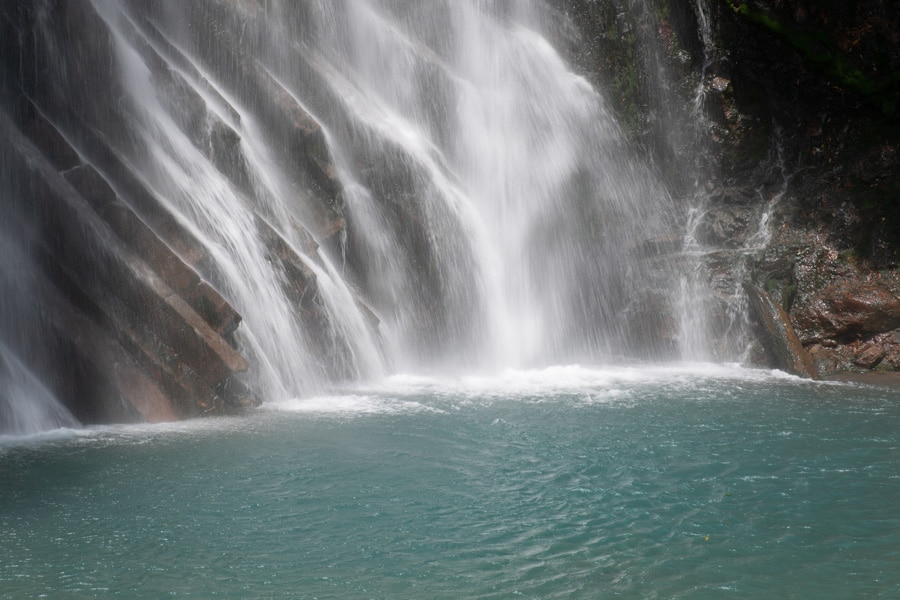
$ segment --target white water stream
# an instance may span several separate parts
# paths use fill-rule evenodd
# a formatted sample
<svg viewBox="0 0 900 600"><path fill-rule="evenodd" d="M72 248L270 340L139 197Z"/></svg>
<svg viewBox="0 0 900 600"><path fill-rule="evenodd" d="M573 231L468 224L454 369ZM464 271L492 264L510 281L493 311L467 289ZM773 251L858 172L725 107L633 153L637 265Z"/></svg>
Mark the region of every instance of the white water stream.
<svg viewBox="0 0 900 600"><path fill-rule="evenodd" d="M549 41L555 23L541 2L311 0L307 2L165 3L153 8L126 0L91 0L110 32L112 57L124 95L117 102L127 133L110 137L131 169L202 244L213 262L205 274L243 316L237 342L252 364L251 382L263 398L275 400L312 394L336 381L378 378L392 371L491 371L622 358L669 360L702 358L706 323L681 267L658 259L659 240L678 239L684 221L658 172L625 138L602 94L569 67ZM335 214L347 224L337 243L320 232L313 216L322 200L282 146L269 115L239 73L253 73L277 91L279 105L311 119L321 128L340 186ZM284 292L285 273L268 257L260 220L276 230L315 278L326 322L325 333L309 331ZM217 148L203 147L185 126L193 118L177 89L160 85L160 69L190 88L205 106L206 140L221 123L237 133L236 161L247 175L240 183L211 159ZM321 246L316 253L305 246L295 224L315 233ZM370 329L362 300L380 320L376 331Z"/></svg>
<svg viewBox="0 0 900 600"><path fill-rule="evenodd" d="M631 353L635 323L627 321L651 289L668 285L652 277L641 244L669 232L675 218L667 191L655 172L630 149L603 97L586 80L572 72L541 31L549 24L539 3L498 4L454 1L429 4L427 8L396 2L319 3L314 10L315 66L339 103L316 115L333 131L332 146L345 179L356 184L346 198L351 228L367 261L357 266L398 354L392 358L406 368L487 368L529 366ZM400 196L399 219L410 219L428 243L422 249L397 222L396 196ZM387 174L374 167L387 152L395 162Z"/></svg>

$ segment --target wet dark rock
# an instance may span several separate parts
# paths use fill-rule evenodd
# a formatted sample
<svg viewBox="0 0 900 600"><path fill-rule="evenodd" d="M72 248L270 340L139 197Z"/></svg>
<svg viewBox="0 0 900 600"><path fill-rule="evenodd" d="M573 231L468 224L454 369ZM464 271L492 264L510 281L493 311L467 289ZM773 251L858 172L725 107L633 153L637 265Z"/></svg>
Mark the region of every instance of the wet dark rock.
<svg viewBox="0 0 900 600"><path fill-rule="evenodd" d="M66 170L62 173L65 178L79 193L83 198L87 199L99 213L111 204L117 201L117 195L102 176L91 166L87 164L82 164Z"/></svg>
<svg viewBox="0 0 900 600"><path fill-rule="evenodd" d="M331 323L321 293L315 272L287 240L264 219L258 216L256 223L260 234L265 244L269 261L279 266L283 274L282 281L283 291L294 307L306 330L308 342L315 347L323 368L328 376L334 379L346 378L352 375L350 366L343 358L351 355L348 347L336 336L330 334Z"/></svg>
<svg viewBox="0 0 900 600"><path fill-rule="evenodd" d="M825 339L831 339L839 342L857 339L865 339L877 334L890 331L900 326L900 298L886 287L877 283L863 282L856 280L844 280L824 288L809 302L794 313L794 322L801 338L808 343Z"/></svg>
<svg viewBox="0 0 900 600"><path fill-rule="evenodd" d="M750 223L749 221L750 215L744 207L723 204L721 205L714 205L704 213L694 232L697 241L708 246L724 248L739 248L745 243Z"/></svg>
<svg viewBox="0 0 900 600"><path fill-rule="evenodd" d="M809 378L817 378L818 374L814 363L795 332L790 320L787 314L782 306L772 301L771 297L763 290L750 284L745 284L744 288L749 298L752 312L756 317L761 325L763 345L777 367L793 374Z"/></svg>
<svg viewBox="0 0 900 600"><path fill-rule="evenodd" d="M92 166L79 165L62 174L1 114L0 128L14 150L5 155L3 186L16 189L11 171L30 183L12 193L8 217L22 220L22 235L31 236L32 252L38 257L46 275L33 275L43 291L36 301L45 314L52 314L47 335L72 351L82 367L72 372L92 372L98 383L91 383L88 376L73 379L65 365L45 365L48 379L59 386L56 392L85 423L108 418L121 421L123 413L109 410L110 403L129 403L137 415L146 420L164 420L226 409L226 402L214 389L250 365L222 336L235 329L239 315L135 215L130 208L119 201L116 192ZM206 319L186 301L185 297L206 309ZM90 398L94 405L85 407L83 398Z"/></svg>
<svg viewBox="0 0 900 600"><path fill-rule="evenodd" d="M154 232L138 217L130 207L121 202L116 194L103 177L91 165L81 165L65 172L64 176L117 234L121 240L140 256L174 290L221 335L228 336L237 328L241 319L233 307L192 268L188 265Z"/></svg>
<svg viewBox="0 0 900 600"><path fill-rule="evenodd" d="M730 186L728 187L720 187L711 191L708 197L714 205L725 204L723 205L750 206L758 202L758 195L754 190L744 187Z"/></svg>
<svg viewBox="0 0 900 600"><path fill-rule="evenodd" d="M672 311L671 300L665 292L649 290L632 299L623 315L625 328L624 340L621 345L621 351L628 354L648 356L673 355L676 350L678 339L678 327Z"/></svg>
<svg viewBox="0 0 900 600"><path fill-rule="evenodd" d="M855 365L865 369L871 369L877 366L886 355L885 349L881 346L877 344L868 344L861 347L854 356L853 361Z"/></svg>
<svg viewBox="0 0 900 600"><path fill-rule="evenodd" d="M45 157L60 171L65 171L73 168L81 164L81 158L54 126L41 115L35 112L25 124L22 130L42 151Z"/></svg>
<svg viewBox="0 0 900 600"><path fill-rule="evenodd" d="M646 257L661 256L675 253L679 251L683 248L684 242L683 236L673 235L665 235L643 240L636 244L635 251L641 255Z"/></svg>

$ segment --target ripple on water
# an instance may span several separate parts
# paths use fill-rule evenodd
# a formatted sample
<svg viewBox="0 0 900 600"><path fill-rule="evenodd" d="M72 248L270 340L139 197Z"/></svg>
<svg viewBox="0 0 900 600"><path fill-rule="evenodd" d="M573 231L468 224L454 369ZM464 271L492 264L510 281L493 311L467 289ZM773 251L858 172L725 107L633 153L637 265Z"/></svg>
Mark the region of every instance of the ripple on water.
<svg viewBox="0 0 900 600"><path fill-rule="evenodd" d="M5 443L0 451L0 599L39 595L231 597L556 597L613 598L898 597L900 582L896 562L900 525L894 505L900 489L896 471L900 408L879 390L812 384L757 372L651 372L642 384L632 372L558 370L493 382L402 378L304 401L268 406L248 417L154 427L102 428ZM541 379L556 378L542 394Z"/></svg>

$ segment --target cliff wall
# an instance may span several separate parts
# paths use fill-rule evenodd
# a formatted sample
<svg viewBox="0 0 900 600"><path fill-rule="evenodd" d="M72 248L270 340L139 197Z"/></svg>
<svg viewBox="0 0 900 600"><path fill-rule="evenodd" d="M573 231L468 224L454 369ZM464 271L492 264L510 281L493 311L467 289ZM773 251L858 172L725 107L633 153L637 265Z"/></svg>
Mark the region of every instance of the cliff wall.
<svg viewBox="0 0 900 600"><path fill-rule="evenodd" d="M738 298L750 284L778 303L821 377L849 370L900 370L900 323L897 319L900 291L900 5L877 1L849 3L772 0L741 3L729 0L687 2L646 1L636 13L627 3L567 0L554 3L575 31L567 38L570 56L586 75L604 86L636 143L653 154L678 194L698 207L699 218L689 226L698 245L708 251L705 260L710 284L720 300L720 312L738 303L752 316L750 362L793 370L788 362L764 350L767 334L754 304ZM701 174L693 180L684 173Z"/></svg>

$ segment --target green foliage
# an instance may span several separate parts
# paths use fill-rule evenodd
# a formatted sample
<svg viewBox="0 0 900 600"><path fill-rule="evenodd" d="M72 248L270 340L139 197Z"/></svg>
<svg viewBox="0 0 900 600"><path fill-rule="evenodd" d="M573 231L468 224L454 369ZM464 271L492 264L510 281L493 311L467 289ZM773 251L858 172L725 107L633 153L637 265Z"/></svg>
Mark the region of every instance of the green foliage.
<svg viewBox="0 0 900 600"><path fill-rule="evenodd" d="M790 311L797 293L798 287L792 276L788 275L782 277L773 275L765 279L765 290L775 301L779 302L786 311Z"/></svg>
<svg viewBox="0 0 900 600"><path fill-rule="evenodd" d="M868 76L822 32L808 28L803 28L768 11L750 8L747 3L733 0L725 0L726 4L738 15L747 22L768 32L797 52L811 68L836 86L859 95L876 106L886 117L897 117L900 106L900 73L895 73L890 76L877 81Z"/></svg>
<svg viewBox="0 0 900 600"><path fill-rule="evenodd" d="M838 258L849 263L854 264L858 261L858 248L848 248L847 249L841 250L838 254Z"/></svg>

